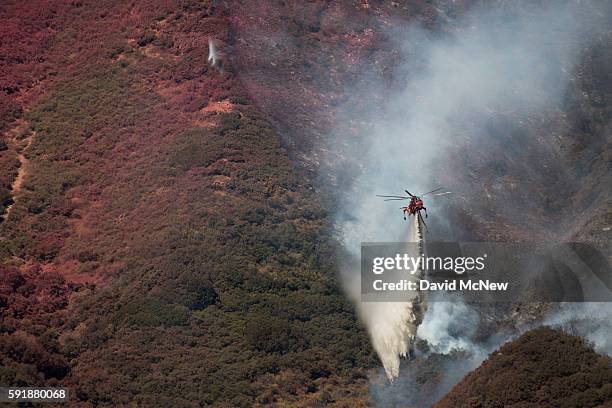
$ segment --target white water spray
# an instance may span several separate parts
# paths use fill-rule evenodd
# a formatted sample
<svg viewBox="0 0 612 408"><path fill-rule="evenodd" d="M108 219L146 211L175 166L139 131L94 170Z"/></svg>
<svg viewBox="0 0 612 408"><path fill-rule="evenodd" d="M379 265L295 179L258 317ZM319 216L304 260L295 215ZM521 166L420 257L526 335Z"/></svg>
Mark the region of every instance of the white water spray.
<svg viewBox="0 0 612 408"><path fill-rule="evenodd" d="M407 356L426 308L426 301L420 293L405 302L361 302L360 297L360 287L358 279L353 279L353 283L349 289L350 294L358 306L358 312L366 324L373 346L383 365L388 378L392 380L399 376L400 358ZM407 231L404 241L417 243L418 253L410 254L412 256L417 257L423 253L423 237L421 224L416 216L411 216L407 227ZM423 276L420 268L410 279L417 281ZM360 274L352 274L353 278ZM416 248L411 250L416 253Z"/></svg>

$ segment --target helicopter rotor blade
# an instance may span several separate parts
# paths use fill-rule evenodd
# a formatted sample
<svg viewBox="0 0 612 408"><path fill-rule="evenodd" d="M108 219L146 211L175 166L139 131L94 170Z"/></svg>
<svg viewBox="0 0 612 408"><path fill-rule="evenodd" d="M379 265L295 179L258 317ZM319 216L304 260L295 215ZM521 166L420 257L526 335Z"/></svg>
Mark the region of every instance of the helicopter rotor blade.
<svg viewBox="0 0 612 408"><path fill-rule="evenodd" d="M398 201L407 200L410 198L390 198L383 200L384 201Z"/></svg>
<svg viewBox="0 0 612 408"><path fill-rule="evenodd" d="M442 187L440 188L438 188L428 192L421 195L421 197L423 197L429 194L433 193L442 189L444 188Z"/></svg>
<svg viewBox="0 0 612 408"><path fill-rule="evenodd" d="M453 193L449 191L447 192L432 194L432 196L439 196Z"/></svg>
<svg viewBox="0 0 612 408"><path fill-rule="evenodd" d="M411 197L416 197L412 194L407 190L404 191Z"/></svg>
<svg viewBox="0 0 612 408"><path fill-rule="evenodd" d="M378 197L396 198L400 198L405 199L410 198L408 197L403 196L387 195L375 195Z"/></svg>

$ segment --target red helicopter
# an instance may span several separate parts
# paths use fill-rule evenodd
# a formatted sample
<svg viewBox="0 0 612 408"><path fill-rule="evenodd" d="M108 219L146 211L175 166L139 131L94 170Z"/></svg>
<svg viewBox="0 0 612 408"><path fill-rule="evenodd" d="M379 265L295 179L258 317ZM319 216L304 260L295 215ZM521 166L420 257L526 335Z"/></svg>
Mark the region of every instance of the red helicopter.
<svg viewBox="0 0 612 408"><path fill-rule="evenodd" d="M430 191L419 196L411 194L408 190L404 190L409 196L397 196L377 195L378 197L382 197L387 198L383 201L410 200L410 203L406 206L399 208L403 210L404 220L406 220L406 214L418 216L426 229L427 227L425 223L421 214L422 209L425 213L425 218L427 218L427 211L423 201L422 197L426 196L430 194L433 196L444 195L452 192L448 192L436 193L443 188L437 188L437 189Z"/></svg>

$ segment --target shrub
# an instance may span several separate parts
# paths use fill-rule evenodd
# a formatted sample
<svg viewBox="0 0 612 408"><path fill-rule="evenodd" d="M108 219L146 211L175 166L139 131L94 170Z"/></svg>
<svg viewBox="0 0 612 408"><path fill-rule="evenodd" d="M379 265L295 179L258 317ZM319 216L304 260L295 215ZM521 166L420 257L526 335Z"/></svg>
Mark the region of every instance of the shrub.
<svg viewBox="0 0 612 408"><path fill-rule="evenodd" d="M156 36L154 32L151 31L147 31L144 33L138 38L137 43L140 47L143 47L151 43L156 40Z"/></svg>

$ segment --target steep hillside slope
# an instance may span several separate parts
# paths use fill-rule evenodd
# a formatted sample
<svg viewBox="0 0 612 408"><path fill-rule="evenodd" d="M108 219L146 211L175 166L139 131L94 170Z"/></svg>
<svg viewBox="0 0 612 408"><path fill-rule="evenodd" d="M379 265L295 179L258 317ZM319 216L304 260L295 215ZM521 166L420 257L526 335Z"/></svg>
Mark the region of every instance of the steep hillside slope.
<svg viewBox="0 0 612 408"><path fill-rule="evenodd" d="M221 52L228 41L228 11L210 1L132 2L102 1L6 3L1 6L2 29L15 41L28 37L24 51L15 51L13 42L3 42L3 72L2 97L5 122L3 161L10 171L4 182L11 206L1 227L2 266L0 356L0 383L8 385L66 385L83 405L156 404L179 406L195 401L230 406L246 406L277 401L350 401L351 406L365 403L364 368L374 363L366 337L336 285L331 253L335 250L326 218L309 183L292 164L267 120L236 81L230 60L220 70L207 64L209 38L216 41ZM17 177L24 180L17 189L14 182Z"/></svg>

